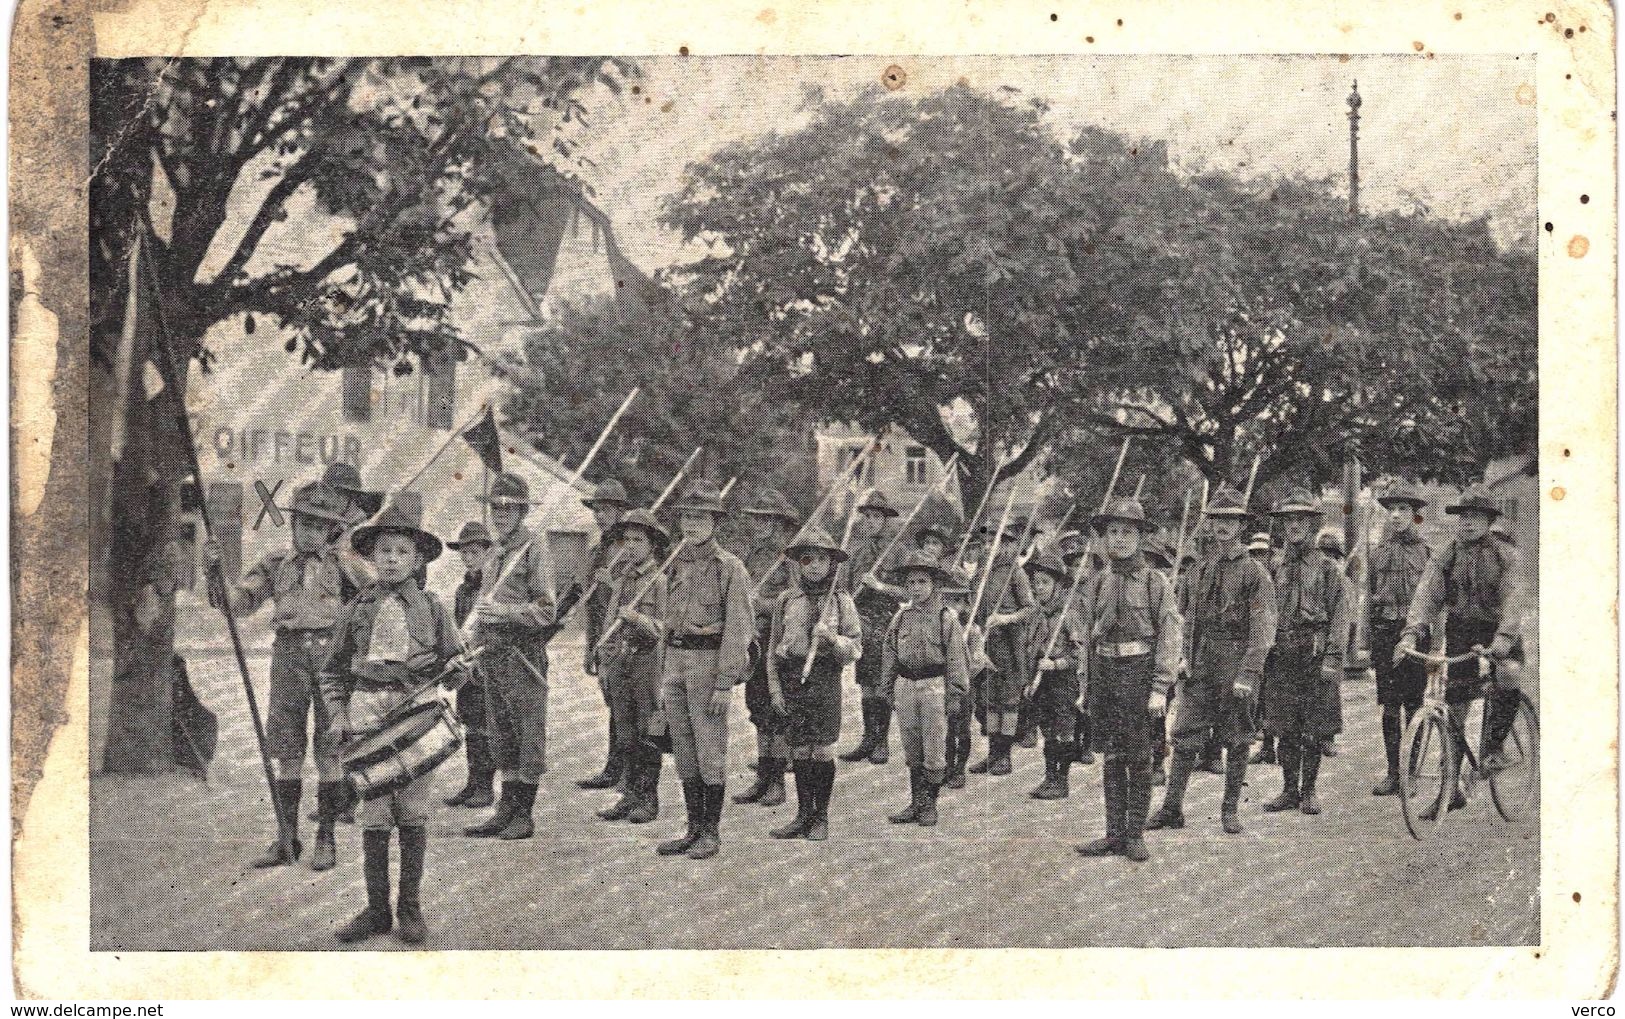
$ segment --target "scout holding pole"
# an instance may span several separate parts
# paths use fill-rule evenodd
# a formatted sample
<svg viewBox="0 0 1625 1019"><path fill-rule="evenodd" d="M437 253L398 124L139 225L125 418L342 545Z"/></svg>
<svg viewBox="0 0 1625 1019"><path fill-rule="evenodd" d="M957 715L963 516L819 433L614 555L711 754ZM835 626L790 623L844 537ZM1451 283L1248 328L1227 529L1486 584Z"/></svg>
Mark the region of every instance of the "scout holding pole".
<svg viewBox="0 0 1625 1019"><path fill-rule="evenodd" d="M809 516L805 524L799 529L792 542L798 541L807 530L816 525L817 520L835 495L847 489L853 479L860 474L864 461L872 454L878 443L877 436L843 469L841 477L835 481ZM759 597L767 581L785 560L785 554L781 552L754 586L752 593L753 600Z"/></svg>
<svg viewBox="0 0 1625 1019"><path fill-rule="evenodd" d="M972 602L968 618L974 622L985 592L992 566L997 556L1015 497L1015 486L1013 483L1007 497L986 561L983 565L975 596Z"/></svg>
<svg viewBox="0 0 1625 1019"><path fill-rule="evenodd" d="M837 572L820 606L816 622L821 623L825 621L841 587L838 582L841 565L834 566ZM804 686L809 681L818 644L818 639L815 634L809 641L809 645L801 672L801 682ZM854 524L858 514L856 501L853 506L849 509L839 549L844 555L847 551Z"/></svg>
<svg viewBox="0 0 1625 1019"><path fill-rule="evenodd" d="M868 571L866 576L879 579L876 571L911 525L925 504L944 482L952 477L958 462L957 452L945 466L942 477L922 495L885 546ZM847 529L850 532L853 515L849 513ZM842 540L842 551L846 551L846 541Z"/></svg>
<svg viewBox="0 0 1625 1019"><path fill-rule="evenodd" d="M252 683L240 634L231 607L222 564L216 559L206 567L209 600L218 607L223 615L247 702L278 831L278 846L284 860L297 860L298 853L288 809L297 810L297 805L287 805L278 793L262 717ZM153 228L142 215L143 230L132 247L131 258L136 277L131 283L139 283L140 274L145 270L158 332L157 342L153 344L166 391L172 394L176 429L185 439L185 448L194 479L202 487L203 478L192 430L176 380L177 372L162 303L150 266L140 257L146 232ZM199 512L206 541L214 534L206 500L200 500Z"/></svg>
<svg viewBox="0 0 1625 1019"><path fill-rule="evenodd" d="M1126 459L1131 437L1125 437L1111 480L1103 496L1097 516L1105 512L1111 498L1122 467ZM1069 612L1082 579L1087 571L1085 567L1075 571L1064 600L1058 619L1065 620ZM1043 653L1038 660L1051 657L1062 626L1057 625L1051 633ZM1080 702L1084 700L1086 694L1080 691ZM1082 562L1087 563L1087 554ZM1092 536L1089 547L1093 547Z"/></svg>

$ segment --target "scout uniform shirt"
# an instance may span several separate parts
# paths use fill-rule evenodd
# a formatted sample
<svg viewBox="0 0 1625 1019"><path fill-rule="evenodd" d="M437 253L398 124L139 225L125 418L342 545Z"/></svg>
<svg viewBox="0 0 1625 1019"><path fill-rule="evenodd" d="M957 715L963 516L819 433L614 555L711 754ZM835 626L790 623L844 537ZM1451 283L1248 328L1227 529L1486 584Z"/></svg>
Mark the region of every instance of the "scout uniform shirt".
<svg viewBox="0 0 1625 1019"><path fill-rule="evenodd" d="M649 651L658 652L663 634L662 624L667 604L667 581L663 575L650 584L650 576L659 569L660 563L652 558L640 566L624 565L615 571L615 578L608 587L607 609L604 618L605 623L620 618L621 609L633 607L636 615L633 621L622 623L616 634L599 654L606 661ZM633 606L633 600L641 591L642 595Z"/></svg>
<svg viewBox="0 0 1625 1019"><path fill-rule="evenodd" d="M1400 533L1389 535L1371 554L1368 582L1370 615L1374 620L1404 623L1412 600L1431 559L1431 548L1412 528Z"/></svg>
<svg viewBox="0 0 1625 1019"><path fill-rule="evenodd" d="M1478 632L1505 637L1516 642L1519 632L1521 591L1516 577L1519 561L1517 550L1487 532L1477 540L1467 541L1457 538L1437 557L1428 564L1410 605L1405 633L1416 634L1432 624L1441 609L1447 609L1449 620Z"/></svg>
<svg viewBox="0 0 1625 1019"><path fill-rule="evenodd" d="M1137 557L1132 563L1103 570L1084 581L1086 586L1081 627L1088 634L1079 669L1081 690L1088 690L1090 653L1097 650L1114 658L1149 653L1152 657L1151 690L1166 695L1172 690L1177 676L1182 650L1182 624L1175 596L1166 577Z"/></svg>
<svg viewBox="0 0 1625 1019"><path fill-rule="evenodd" d="M336 626L333 650L317 679L322 698L334 718L345 718L353 691L390 691L402 697L440 671L460 650L457 630L443 604L409 578L395 586L375 584L360 593L346 608Z"/></svg>
<svg viewBox="0 0 1625 1019"><path fill-rule="evenodd" d="M755 591L754 605L759 624L767 623L781 594L789 588L794 578L794 570L783 549L769 544L755 544L746 552L743 561ZM762 630L764 638L767 630L764 624Z"/></svg>
<svg viewBox="0 0 1625 1019"><path fill-rule="evenodd" d="M554 619L554 579L551 561L544 538L532 540L529 528L521 526L494 546L482 567L481 597L488 597L493 604L520 607L507 622L493 627L481 626L482 630L494 630L499 643L510 646L528 643L528 639L541 633Z"/></svg>
<svg viewBox="0 0 1625 1019"><path fill-rule="evenodd" d="M586 646L589 650L596 646L604 631L611 612L611 586L626 568L625 557L616 555L616 547L611 543L600 540L588 552L585 576L576 582L590 595L586 603Z"/></svg>
<svg viewBox="0 0 1625 1019"><path fill-rule="evenodd" d="M1184 644L1189 650L1190 679L1216 684L1228 696L1234 686L1243 686L1248 693L1256 693L1267 653L1275 642L1276 600L1271 579L1262 564L1251 558L1243 544L1236 542L1215 548L1182 579L1182 612L1186 628Z"/></svg>
<svg viewBox="0 0 1625 1019"><path fill-rule="evenodd" d="M1309 542L1287 544L1279 555L1274 576L1278 607L1276 643L1281 645L1310 646L1312 656L1320 658L1323 667L1341 669L1347 630L1344 576L1337 563Z"/></svg>
<svg viewBox="0 0 1625 1019"><path fill-rule="evenodd" d="M975 622L984 626L988 617L996 613L1012 615L1016 618L1010 625L1026 622L1038 609L1027 573L1017 564L1015 554L1007 548L1002 547L987 576L982 603L979 607Z"/></svg>
<svg viewBox="0 0 1625 1019"><path fill-rule="evenodd" d="M677 556L672 569L665 620L668 646L681 648L692 644L718 648L716 689L726 690L747 678L749 647L755 631L750 579L740 558L721 548L713 538L701 544L687 544Z"/></svg>
<svg viewBox="0 0 1625 1019"><path fill-rule="evenodd" d="M241 614L248 615L256 611L268 600L273 600L272 625L277 630L327 630L336 624L345 602L355 593L344 576L336 551L329 546L305 556L290 549L270 553L250 570L237 586L234 601Z"/></svg>
<svg viewBox="0 0 1625 1019"><path fill-rule="evenodd" d="M812 631L825 604L827 593L810 594L799 584L785 591L769 609L772 616L771 646L773 653L769 658L769 667L782 685L800 682L800 671L809 649ZM834 661L842 665L855 661L861 655L863 630L855 604L849 594L840 591L830 614L837 635L833 641L820 647L814 666L831 660L831 644ZM797 671L794 675L785 675L778 664L778 658L794 661Z"/></svg>
<svg viewBox="0 0 1625 1019"><path fill-rule="evenodd" d="M967 660L965 635L956 612L945 607L940 596L934 596L924 603L908 603L895 614L884 635L881 674L882 682L881 693L889 701L893 699L896 680L900 675L906 678L921 678L937 675L944 675L947 700L966 698L969 692L969 665Z"/></svg>
<svg viewBox="0 0 1625 1019"><path fill-rule="evenodd" d="M1047 604L1035 603L1034 611L1025 621L1025 636L1026 646L1031 656L1034 673L1038 674L1038 664L1059 624L1062 633L1055 640L1049 656L1059 664L1059 672L1075 671L1088 646L1075 607L1069 607L1065 619L1061 617L1062 606L1067 600L1065 590L1057 592Z"/></svg>

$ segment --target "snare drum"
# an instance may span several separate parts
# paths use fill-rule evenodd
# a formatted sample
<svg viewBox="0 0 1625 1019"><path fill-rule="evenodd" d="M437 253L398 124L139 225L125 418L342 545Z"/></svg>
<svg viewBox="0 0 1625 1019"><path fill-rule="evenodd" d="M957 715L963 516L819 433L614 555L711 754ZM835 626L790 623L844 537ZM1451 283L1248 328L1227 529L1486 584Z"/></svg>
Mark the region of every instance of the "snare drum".
<svg viewBox="0 0 1625 1019"><path fill-rule="evenodd" d="M461 748L464 732L452 709L438 698L414 706L382 727L346 743L339 752L339 761L359 799L366 801L390 794L431 772Z"/></svg>

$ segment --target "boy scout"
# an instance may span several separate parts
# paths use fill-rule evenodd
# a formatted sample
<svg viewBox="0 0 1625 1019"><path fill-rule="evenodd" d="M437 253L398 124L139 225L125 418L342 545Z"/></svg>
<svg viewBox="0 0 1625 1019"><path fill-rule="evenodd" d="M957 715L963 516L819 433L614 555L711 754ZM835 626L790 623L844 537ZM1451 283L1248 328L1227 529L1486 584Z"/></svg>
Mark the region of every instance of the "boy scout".
<svg viewBox="0 0 1625 1019"><path fill-rule="evenodd" d="M1106 820L1106 835L1076 848L1084 856L1122 855L1138 863L1150 858L1142 837L1150 804L1155 730L1160 730L1179 664L1182 636L1175 595L1162 573L1148 565L1142 552L1142 535L1152 529L1139 502L1132 498L1116 498L1094 519L1110 562L1109 568L1087 578L1080 624L1087 646L1081 660L1080 702L1086 701L1093 720L1092 737L1103 758L1103 786Z"/></svg>
<svg viewBox="0 0 1625 1019"><path fill-rule="evenodd" d="M1426 686L1425 664L1415 658L1394 655L1411 603L1431 558L1431 550L1415 527L1427 502L1410 483L1401 481L1392 486L1377 500L1388 513L1385 538L1371 551L1367 582L1368 586L1370 662L1375 672L1387 769L1384 778L1371 790L1374 796L1389 796L1399 793L1399 750L1402 733L1422 703Z"/></svg>
<svg viewBox="0 0 1625 1019"><path fill-rule="evenodd" d="M946 706L947 690L968 688L964 637L957 614L937 597L936 588L950 578L945 571L922 552L914 552L896 573L911 600L892 617L884 637L881 670L883 691L895 708L910 774L911 805L889 816L890 823L916 823L928 827L938 824L937 795L945 776L947 727Z"/></svg>
<svg viewBox="0 0 1625 1019"><path fill-rule="evenodd" d="M624 762L625 790L618 803L597 813L604 820L625 820L634 824L650 823L658 817L658 785L663 756L652 738L664 732L664 721L658 716L662 623L666 612L667 590L664 577L653 577L668 550L669 534L650 511L636 508L625 515L604 535L607 541L618 544L623 564L611 582L608 617L621 620L621 625L597 655L600 678L609 694L617 758Z"/></svg>
<svg viewBox="0 0 1625 1019"><path fill-rule="evenodd" d="M265 729L282 816L291 827L293 860L286 857L278 841L252 863L257 869L295 862L303 850L296 833L307 737L313 747L318 777L318 829L311 869L324 872L335 865L334 825L346 796L325 705L315 695L317 674L331 650L333 628L352 592L333 544L351 520L345 496L317 482L299 487L291 506L291 549L269 554L226 593L231 605L240 616L250 615L269 601L273 606L272 620L275 636L272 647L270 694ZM220 546L211 539L204 554L218 562ZM307 728L314 709L315 732Z"/></svg>
<svg viewBox="0 0 1625 1019"><path fill-rule="evenodd" d="M1181 581L1181 614L1186 629L1182 646L1188 648L1188 673L1179 684L1171 732L1174 744L1173 762L1162 806L1146 825L1147 830L1184 827L1183 799L1198 753L1211 733L1227 748L1221 818L1226 833L1241 833L1238 809L1246 772L1248 748L1254 731L1255 692L1262 677L1265 655L1275 640L1275 595L1268 571L1249 556L1239 538L1247 512L1241 493L1223 487L1210 500L1205 516L1212 535L1210 550Z"/></svg>
<svg viewBox="0 0 1625 1019"><path fill-rule="evenodd" d="M597 485L592 496L581 501L592 513L601 538L587 553L584 575L574 582L573 589L591 593L586 605L586 636L584 669L589 676L599 676L599 664L594 651L605 629L611 585L624 566L613 539L609 537L624 513L632 507L625 489L619 480L611 478ZM622 782L624 763L614 736L615 722L607 685L600 680L600 691L611 714L608 723L609 736L605 764L599 773L576 783L579 788L597 790L616 786Z"/></svg>
<svg viewBox="0 0 1625 1019"><path fill-rule="evenodd" d="M688 825L685 835L658 845L659 855L687 855L693 859L707 859L718 854L726 772L727 714L733 686L745 680L754 625L749 576L739 558L718 545L714 533L718 518L726 514L719 490L709 483L697 485L675 504L683 541L669 583L661 693L661 704L669 727L674 756L683 787Z"/></svg>
<svg viewBox="0 0 1625 1019"><path fill-rule="evenodd" d="M348 605L335 627L332 651L317 680L336 744L378 727L425 682L434 678L455 658L461 646L457 627L440 601L419 587L414 577L420 568L440 555L442 543L397 506L389 506L373 524L360 527L351 538L354 550L373 561L377 580ZM335 933L341 941L352 942L390 931L396 920L401 941L418 944L427 937L419 896L425 861L430 774L422 774L397 791L365 801L361 809L366 909ZM397 830L400 847L399 891L392 915L390 898L389 845L391 829Z"/></svg>
<svg viewBox="0 0 1625 1019"><path fill-rule="evenodd" d="M1075 740L1081 700L1078 682L1080 660L1088 645L1075 617L1076 603L1067 606L1073 578L1061 559L1048 554L1035 555L1026 567L1038 609L1026 622L1023 642L1032 668L1023 699L1030 704L1044 738L1045 779L1028 794L1035 799L1066 799L1070 793L1069 770L1077 755Z"/></svg>
<svg viewBox="0 0 1625 1019"><path fill-rule="evenodd" d="M753 584L756 632L750 678L746 681L745 702L757 740L756 780L750 789L734 797L736 803L757 803L769 807L783 804L785 797L783 778L791 749L784 739L784 719L772 710L767 683L771 620L780 595L791 586L795 578L795 566L785 548L799 522L798 514L781 493L771 489L760 495L756 503L744 511L751 528L751 542L743 561Z"/></svg>
<svg viewBox="0 0 1625 1019"><path fill-rule="evenodd" d="M966 782L966 768L971 751L972 689L976 683L976 677L989 667L979 632L968 620L971 596L970 579L961 568L947 568L948 578L941 593L945 605L953 609L965 631L965 640L968 680L966 687L956 689L951 687L946 690L947 735L945 788L963 788Z"/></svg>
<svg viewBox="0 0 1625 1019"><path fill-rule="evenodd" d="M889 759L889 737L892 707L881 693L881 644L888 624L900 605L900 597L884 580L890 565L878 560L889 541L888 522L899 515L882 493L871 488L857 506L859 518L852 542L848 578L851 592L859 609L866 643L855 670L862 697L860 704L864 727L862 739L854 748L840 755L841 760L852 762L867 759L874 764L885 764Z"/></svg>
<svg viewBox="0 0 1625 1019"><path fill-rule="evenodd" d="M1521 591L1518 581L1520 566L1517 548L1496 538L1489 529L1501 512L1487 490L1474 486L1444 512L1458 517L1458 537L1427 565L1409 608L1406 625L1392 659L1397 662L1429 635L1439 611L1446 612L1445 631L1441 636L1446 653L1460 653L1475 646L1487 649L1494 660L1516 659L1520 646ZM1486 757L1494 762L1512 724L1518 697L1512 669L1496 668L1492 673L1493 682L1485 712L1487 731ZM1450 666L1446 678L1446 702L1459 725L1471 701L1486 694L1476 657ZM1454 791L1448 808L1453 811L1466 804L1459 788ZM1423 812L1424 819L1437 814L1437 802ZM1458 771L1462 749L1459 742L1454 746Z"/></svg>
<svg viewBox="0 0 1625 1019"><path fill-rule="evenodd" d="M828 811L836 770L832 749L839 736L841 717L841 679L845 666L856 659L862 648L862 628L856 604L836 579L836 567L848 557L822 528L813 527L786 552L798 565L797 585L781 593L772 607L768 641L764 646L771 711L784 722L784 735L794 767L798 810L790 824L769 831L773 838L822 841L828 838ZM807 665L808 652L817 645L809 672Z"/></svg>
<svg viewBox="0 0 1625 1019"><path fill-rule="evenodd" d="M927 524L917 530L915 537L916 548L945 569L949 569L954 565L946 561L951 537L945 530L934 524Z"/></svg>
<svg viewBox="0 0 1625 1019"><path fill-rule="evenodd" d="M501 793L493 816L484 823L466 828L465 835L513 840L528 839L534 834L532 811L539 780L546 769L546 715L548 694L546 636L554 620L554 573L545 538L523 525L531 504L527 482L520 476L505 471L494 479L486 496L496 543L482 568L482 586L471 619L482 653L488 704L488 731L491 736L495 762L502 775Z"/></svg>
<svg viewBox="0 0 1625 1019"><path fill-rule="evenodd" d="M973 773L1005 775L1011 772L1011 750L1017 741L1018 719L1022 697L1027 678L1027 664L1023 644L1025 621L1037 610L1027 575L1019 566L1014 545L1020 538L1021 528L1009 523L995 559L988 565L983 602L974 621L984 629L986 652L992 666L987 672L985 685L986 727L989 745L987 758L967 769ZM989 534L996 527L983 527Z"/></svg>
<svg viewBox="0 0 1625 1019"><path fill-rule="evenodd" d="M486 733L486 693L483 682L476 676L458 688L456 696L457 714L465 729L466 781L462 789L444 801L446 805L482 809L493 804L492 786L495 770ZM483 523L475 521L464 524L456 540L446 546L460 553L464 564L464 575L454 594L453 615L459 628L466 623L476 603L482 582L482 566L494 542Z"/></svg>
<svg viewBox="0 0 1625 1019"><path fill-rule="evenodd" d="M1282 521L1284 542L1273 577L1277 603L1276 641L1266 661L1264 712L1267 732L1276 739L1276 751L1283 776L1283 792L1262 806L1267 813L1295 809L1311 815L1321 813L1316 791L1324 741L1341 729L1340 692L1347 624L1343 574L1339 566L1312 543L1322 513L1309 491L1294 488L1271 514Z"/></svg>

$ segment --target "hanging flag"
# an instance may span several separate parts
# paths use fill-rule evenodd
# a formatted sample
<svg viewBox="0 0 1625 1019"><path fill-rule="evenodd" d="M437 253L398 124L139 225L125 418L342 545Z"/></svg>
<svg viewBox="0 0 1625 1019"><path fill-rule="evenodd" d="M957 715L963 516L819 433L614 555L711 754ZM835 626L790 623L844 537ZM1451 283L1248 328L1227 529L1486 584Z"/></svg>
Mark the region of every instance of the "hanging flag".
<svg viewBox="0 0 1625 1019"><path fill-rule="evenodd" d="M462 433L462 438L477 453L484 464L491 472L500 474L503 470L501 440L492 409L488 406L481 418Z"/></svg>

